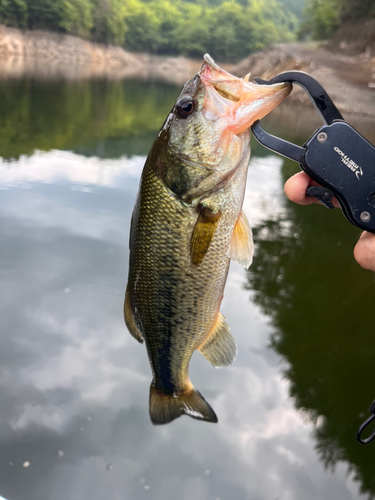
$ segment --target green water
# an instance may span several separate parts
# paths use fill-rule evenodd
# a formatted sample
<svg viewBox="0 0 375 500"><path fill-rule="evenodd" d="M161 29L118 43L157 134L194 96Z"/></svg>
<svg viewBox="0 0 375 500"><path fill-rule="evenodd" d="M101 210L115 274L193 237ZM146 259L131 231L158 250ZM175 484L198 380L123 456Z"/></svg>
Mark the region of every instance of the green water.
<svg viewBox="0 0 375 500"><path fill-rule="evenodd" d="M4 158L17 158L23 154L32 154L35 149L47 150L56 149L82 150L87 154L98 154L97 150L103 149L99 156L108 157L118 157L124 154L145 154L160 125L160 121L166 116L174 100L176 88L165 83L151 82L94 80L75 83L60 81L39 81L24 79L3 81L0 87L0 148Z"/></svg>
<svg viewBox="0 0 375 500"><path fill-rule="evenodd" d="M375 300L375 284L374 275L361 269L352 258L352 251L359 233L347 224L339 210L329 214L323 207L305 208L288 204L286 213L274 220L267 220L256 228L257 253L253 265L248 273L246 288L255 292L253 299L270 319L274 330L270 338L270 346L289 364L283 373L290 383L289 393L294 401L295 407L306 412L309 419L313 420L320 416L324 417L320 426L313 433L317 454L325 465L330 468L342 460L352 467L363 491L373 495L375 491L375 479L373 467L373 450L371 446L359 446L354 440L353 432L363 421L374 394L372 386L372 375L375 362L373 311ZM282 171L284 180L294 171L294 166L285 161Z"/></svg>
<svg viewBox="0 0 375 500"><path fill-rule="evenodd" d="M143 163L154 138L178 94L179 88L156 81L41 81L28 79L0 81L0 242L0 388L0 495L7 500L158 499L168 500L249 499L355 499L375 495L374 444L359 446L354 435L375 395L372 382L375 353L373 334L375 275L358 267L351 254L359 233L339 212L316 206L300 207L288 202L283 193L283 183L299 167L273 155L254 142L244 208L252 223L256 248L254 262L249 271L232 264L222 308L238 344L239 355L234 366L216 371L197 352L189 365L192 380L214 408L220 420L216 426L183 418L166 427L152 427L148 415L148 393L151 375L145 350L127 332L122 320L122 305L127 275L129 223ZM312 110L295 110L286 104L263 121L266 129L302 144L320 123ZM369 140L375 140L375 124L355 118L352 122Z"/></svg>

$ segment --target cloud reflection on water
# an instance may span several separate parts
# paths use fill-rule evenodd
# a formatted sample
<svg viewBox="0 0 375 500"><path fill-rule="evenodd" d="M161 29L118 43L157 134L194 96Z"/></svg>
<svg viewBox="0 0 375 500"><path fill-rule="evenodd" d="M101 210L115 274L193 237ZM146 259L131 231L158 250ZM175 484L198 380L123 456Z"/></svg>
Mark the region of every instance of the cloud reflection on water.
<svg viewBox="0 0 375 500"><path fill-rule="evenodd" d="M105 160L52 151L0 166L0 181L4 189L0 202L2 253L0 262L2 333L0 340L0 416L0 493L12 498L32 500L47 497L52 500L91 498L173 500L178 490L178 500L237 499L358 499L358 487L344 464L338 464L334 475L326 471L317 456L311 434L313 427L294 407L288 396L289 384L282 376L279 356L267 347L272 329L267 318L244 290L245 271L232 264L222 308L238 342L239 356L233 367L215 371L199 353L194 354L190 368L191 379L212 405L219 417L217 426L182 418L167 427L152 427L148 415L148 394L151 375L145 351L126 331L122 317L122 304L127 273L129 223L144 157ZM260 160L254 158L249 174L245 208L253 224L283 214L280 190L280 160L271 157ZM30 460L30 468L23 470L22 463Z"/></svg>

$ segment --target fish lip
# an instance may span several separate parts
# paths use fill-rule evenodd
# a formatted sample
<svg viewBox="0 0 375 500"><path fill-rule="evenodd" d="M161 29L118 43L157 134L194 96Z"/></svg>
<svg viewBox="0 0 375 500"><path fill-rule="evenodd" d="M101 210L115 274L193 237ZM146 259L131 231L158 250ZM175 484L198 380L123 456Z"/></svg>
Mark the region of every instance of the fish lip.
<svg viewBox="0 0 375 500"><path fill-rule="evenodd" d="M200 78L206 89L205 99L203 105L203 111L208 119L215 120L221 117L226 117L233 133L240 132L247 128L249 128L254 121L263 117L281 102L290 92L292 87L290 83L286 82L270 85L264 85L251 82L246 79L236 77L218 66L207 53L204 57L204 62L199 73Z"/></svg>
<svg viewBox="0 0 375 500"><path fill-rule="evenodd" d="M254 87L258 88L262 88L273 89L276 91L281 90L284 88L291 88L290 82L283 82L275 84L270 85L264 84L259 84L255 82L250 82L246 79L237 77L231 74L218 66L210 55L207 53L202 56L207 66L218 72L221 76L219 81L224 83L229 82L247 83ZM202 67L198 73L198 75L212 85L216 87L215 80L208 77L203 74L205 69L205 63ZM251 75L249 73L247 76Z"/></svg>
<svg viewBox="0 0 375 500"><path fill-rule="evenodd" d="M199 73L201 79L206 87L207 84L211 86L220 94L222 98L230 102L237 102L241 99L226 89L225 93L221 88L220 90L220 85L230 84L236 83L240 85L241 79L234 76L224 70L218 66L210 55L207 52L203 57L206 64L203 65ZM217 79L211 78L208 72L212 73L211 69L218 74L216 74Z"/></svg>
<svg viewBox="0 0 375 500"><path fill-rule="evenodd" d="M203 57L204 61L208 63L212 68L217 70L219 71L223 71L215 62L211 56L207 53L205 53Z"/></svg>

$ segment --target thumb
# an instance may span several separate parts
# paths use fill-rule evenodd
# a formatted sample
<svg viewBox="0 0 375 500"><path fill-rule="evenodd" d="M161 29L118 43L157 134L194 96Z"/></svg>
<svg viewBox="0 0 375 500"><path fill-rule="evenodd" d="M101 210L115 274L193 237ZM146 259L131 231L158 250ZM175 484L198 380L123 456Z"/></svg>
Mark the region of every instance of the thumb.
<svg viewBox="0 0 375 500"><path fill-rule="evenodd" d="M375 272L375 234L367 232L363 232L360 237L354 249L354 257L358 264L365 269L370 270Z"/></svg>

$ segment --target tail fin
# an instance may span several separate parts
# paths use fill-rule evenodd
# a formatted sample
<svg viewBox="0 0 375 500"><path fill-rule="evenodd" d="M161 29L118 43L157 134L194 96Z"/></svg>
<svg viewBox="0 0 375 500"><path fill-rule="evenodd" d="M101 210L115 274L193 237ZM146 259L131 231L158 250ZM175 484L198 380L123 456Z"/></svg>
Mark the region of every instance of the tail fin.
<svg viewBox="0 0 375 500"><path fill-rule="evenodd" d="M190 392L182 393L166 394L156 389L153 382L150 388L150 400L149 405L150 417L153 424L159 425L168 423L185 414L193 418L214 423L218 422L216 414L200 393L193 388Z"/></svg>

